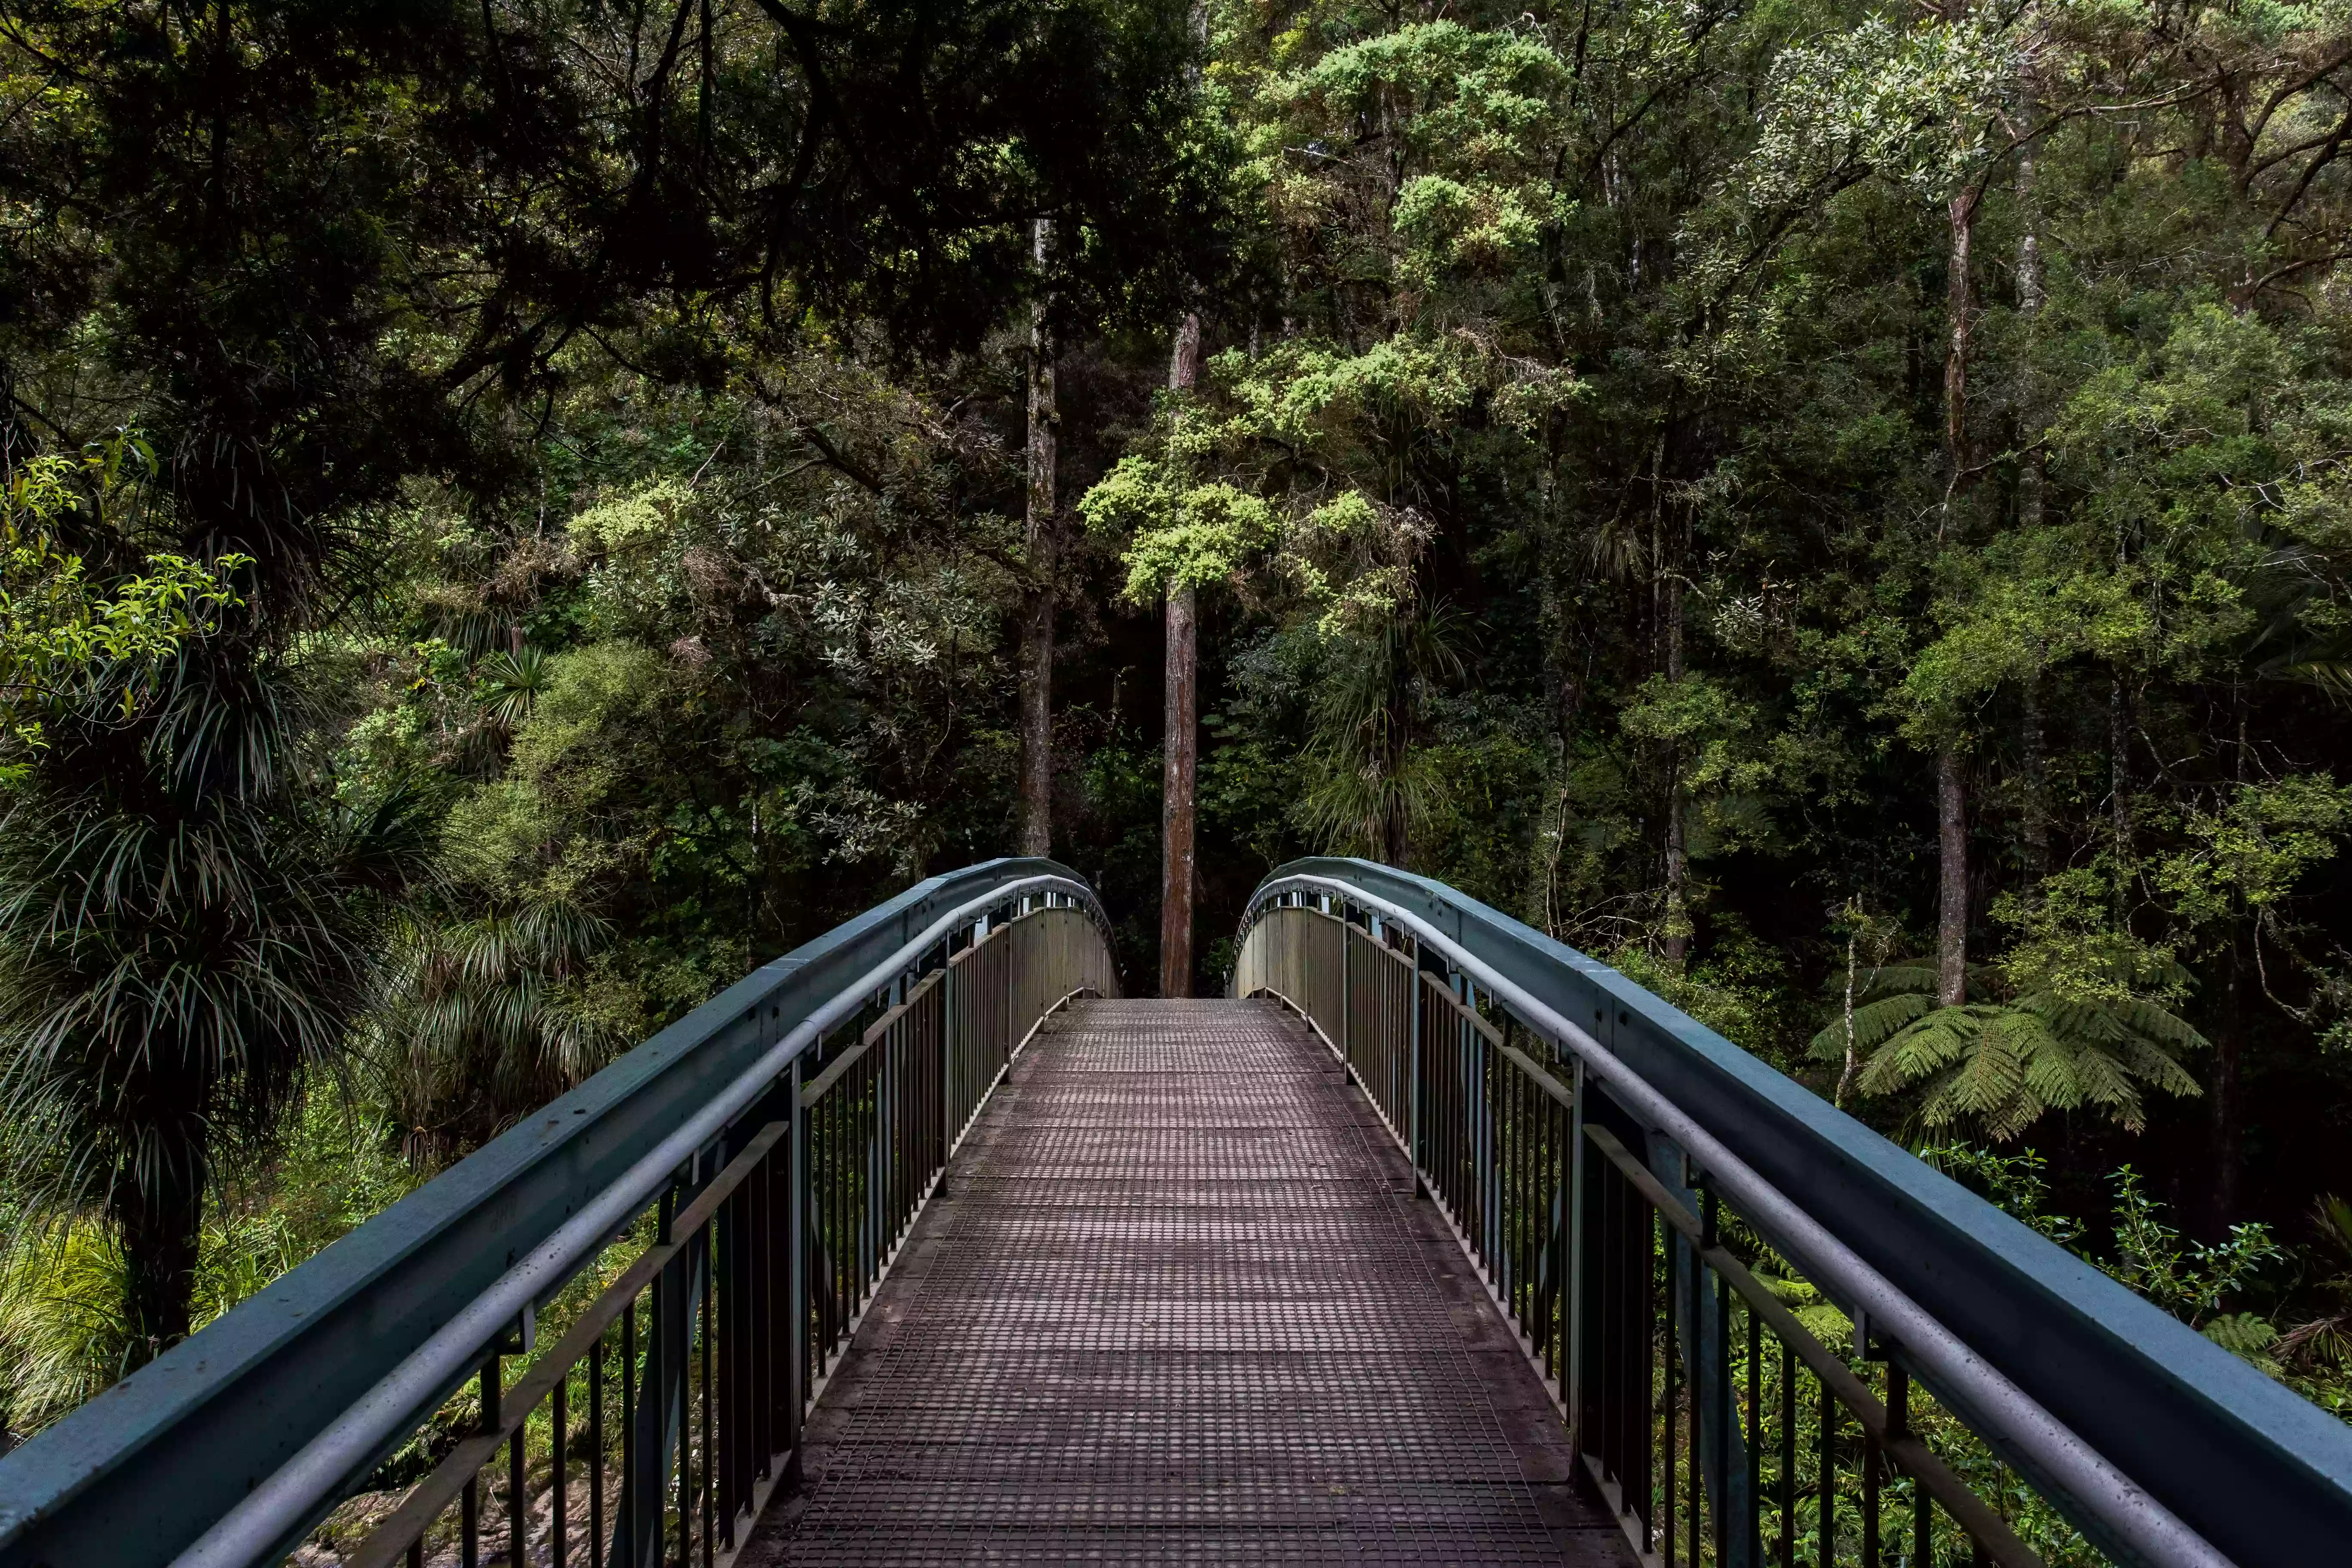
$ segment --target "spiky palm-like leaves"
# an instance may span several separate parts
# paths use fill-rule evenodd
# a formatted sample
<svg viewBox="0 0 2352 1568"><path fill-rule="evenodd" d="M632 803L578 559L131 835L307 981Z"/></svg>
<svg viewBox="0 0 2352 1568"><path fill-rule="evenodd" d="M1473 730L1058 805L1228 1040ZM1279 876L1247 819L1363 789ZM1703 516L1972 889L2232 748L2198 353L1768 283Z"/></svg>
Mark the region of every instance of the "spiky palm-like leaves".
<svg viewBox="0 0 2352 1568"><path fill-rule="evenodd" d="M448 923L411 918L399 931L377 1004L367 1023L367 1054L405 1131L411 1159L428 1165L482 1142L513 1121L580 1082L608 1060L617 1041L578 1006L573 984L604 937L600 921L565 903L539 903Z"/></svg>
<svg viewBox="0 0 2352 1568"><path fill-rule="evenodd" d="M2049 1110L2093 1107L2136 1131L2145 1121L2145 1090L2190 1097L2200 1092L2179 1058L2207 1043L2194 1028L2157 1003L2127 996L2074 999L2035 987L1996 1001L1987 994L1983 976L1972 976L1969 1001L1940 1007L1935 998L1936 969L1926 962L1887 965L1874 972L1864 993L1874 998L1853 1014L1853 1047L1866 1058L1855 1087L1867 1095L1919 1094L1914 1114L1922 1127L1934 1132L1966 1124L1998 1142L2013 1139ZM1814 1055L1843 1055L1847 1043L1843 1019L1813 1037Z"/></svg>
<svg viewBox="0 0 2352 1568"><path fill-rule="evenodd" d="M478 672L484 687L482 710L485 720L508 732L520 726L534 709L538 698L547 688L551 673L551 662L541 649L528 645L519 649L501 652L484 661Z"/></svg>
<svg viewBox="0 0 2352 1568"><path fill-rule="evenodd" d="M222 1141L264 1139L281 1126L311 1065L332 1061L362 1000L388 902L431 850L429 814L422 798L402 795L359 812L342 808L297 782L288 732L261 668L211 667L187 658L152 722L134 731L90 727L61 738L59 763L11 798L0 818L0 1151L10 1189L47 1215L105 1213L118 1230L141 1358L186 1333L206 1182Z"/></svg>
<svg viewBox="0 0 2352 1568"><path fill-rule="evenodd" d="M1314 732L1306 752L1311 784L1300 809L1307 830L1333 852L1367 855L1391 864L1402 864L1412 829L1443 802L1444 782L1413 746L1413 729L1430 687L1461 676L1460 616L1441 605L1421 615L1395 619L1338 643L1337 668L1327 679L1314 709Z"/></svg>
<svg viewBox="0 0 2352 1568"><path fill-rule="evenodd" d="M2352 1365L2352 1204L2334 1194L2323 1194L2315 1201L2312 1218L2320 1241L2318 1259L2334 1272L2317 1282L2317 1289L2336 1302L2335 1310L2296 1324L2276 1342L2280 1353L2304 1367L2338 1371Z"/></svg>

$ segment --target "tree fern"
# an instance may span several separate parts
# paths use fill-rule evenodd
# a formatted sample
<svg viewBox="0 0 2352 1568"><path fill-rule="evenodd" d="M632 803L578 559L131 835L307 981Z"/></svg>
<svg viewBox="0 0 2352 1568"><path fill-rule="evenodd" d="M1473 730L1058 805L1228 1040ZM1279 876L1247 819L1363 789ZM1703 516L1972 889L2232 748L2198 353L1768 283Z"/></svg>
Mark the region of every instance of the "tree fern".
<svg viewBox="0 0 2352 1568"><path fill-rule="evenodd" d="M1853 1047L1866 1058L1854 1086L1873 1097L1917 1096L1911 1114L1922 1129L1937 1133L1966 1126L1999 1142L2014 1139L2049 1110L2096 1110L2135 1131L2146 1123L2146 1090L2191 1097L2200 1090L2179 1058L2208 1043L2194 1028L2158 1004L2138 997L2084 999L2062 995L2049 986L2033 986L1995 1000L1994 973L1972 968L1969 1001L1951 1007L1935 1005L1936 968L1926 960L1910 960L1874 969L1859 994L1875 998L1853 1012ZM1841 1017L1812 1037L1812 1055L1834 1058L1847 1047L1846 1022Z"/></svg>

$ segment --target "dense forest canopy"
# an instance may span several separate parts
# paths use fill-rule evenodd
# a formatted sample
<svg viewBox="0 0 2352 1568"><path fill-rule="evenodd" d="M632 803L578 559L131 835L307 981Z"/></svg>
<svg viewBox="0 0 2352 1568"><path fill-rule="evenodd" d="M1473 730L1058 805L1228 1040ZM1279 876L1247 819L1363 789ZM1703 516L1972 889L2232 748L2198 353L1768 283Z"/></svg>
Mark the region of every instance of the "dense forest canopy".
<svg viewBox="0 0 2352 1568"><path fill-rule="evenodd" d="M1360 853L1439 878L1614 964L2326 1404L2351 1409L2352 1212L2336 1200L2352 1120L2352 10L2329 5L1654 0L1405 6L1344 0L487 0L486 5L0 0L0 1204L17 1239L0 1276L8 1426L37 1426L754 966L934 869L1043 845L1094 879L1116 914L1129 986L1200 989L1220 987L1248 889L1296 853ZM1171 787L1198 847L1162 852Z"/></svg>

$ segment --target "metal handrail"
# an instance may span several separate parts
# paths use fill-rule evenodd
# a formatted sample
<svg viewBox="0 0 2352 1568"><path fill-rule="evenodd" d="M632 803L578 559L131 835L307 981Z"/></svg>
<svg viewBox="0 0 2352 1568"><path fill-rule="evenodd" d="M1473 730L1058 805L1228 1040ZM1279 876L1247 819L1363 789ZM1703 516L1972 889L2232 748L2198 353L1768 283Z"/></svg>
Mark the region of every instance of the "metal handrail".
<svg viewBox="0 0 2352 1568"><path fill-rule="evenodd" d="M478 1368L485 1349L509 1335L662 1193L691 1182L698 1163L730 1127L758 1112L780 1078L824 1037L942 956L955 937L1001 912L1055 903L1080 909L1107 942L1108 919L1084 879L1051 860L997 860L928 880L758 971L0 1460L0 1568L47 1563L251 1563L282 1556Z"/></svg>
<svg viewBox="0 0 2352 1568"><path fill-rule="evenodd" d="M2320 1561L2352 1536L2352 1431L1611 969L1441 884L1364 861L1321 858L1280 867L1253 894L1239 934L1244 953L1255 921L1285 904L1319 907L1407 935L1422 966L1450 973L1557 1049L1653 1137L1670 1142L1777 1248L1894 1352L1951 1410L2117 1562L2188 1565Z"/></svg>

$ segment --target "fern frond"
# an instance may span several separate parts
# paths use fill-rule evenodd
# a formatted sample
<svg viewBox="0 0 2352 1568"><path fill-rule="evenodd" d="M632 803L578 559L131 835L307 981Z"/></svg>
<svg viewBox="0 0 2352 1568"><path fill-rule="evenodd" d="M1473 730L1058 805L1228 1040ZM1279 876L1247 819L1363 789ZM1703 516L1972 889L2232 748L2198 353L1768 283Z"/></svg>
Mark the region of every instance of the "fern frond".
<svg viewBox="0 0 2352 1568"><path fill-rule="evenodd" d="M2024 1089L2027 1052L2016 1037L2014 1015L1980 1018L1975 1048L1952 1079L1949 1093L1956 1106L1973 1117L1995 1116Z"/></svg>
<svg viewBox="0 0 2352 1568"><path fill-rule="evenodd" d="M1929 960L1901 960L1870 969L1858 977L1856 997L1874 999L1899 994L1923 994L1932 997L1937 991L1939 976L1937 965Z"/></svg>
<svg viewBox="0 0 2352 1568"><path fill-rule="evenodd" d="M1856 1080L1865 1093L1895 1093L1963 1058L1977 1033L1979 1021L1969 1007L1939 1008L1895 1031L1868 1058Z"/></svg>
<svg viewBox="0 0 2352 1568"><path fill-rule="evenodd" d="M1853 1046L1857 1052L1865 1054L1876 1049L1888 1037L1932 1010L1936 1005L1931 995L1905 993L1856 1007L1853 1018ZM1809 1044L1809 1052L1817 1059L1836 1059L1842 1057L1847 1046L1844 1019L1841 1016L1815 1035Z"/></svg>
<svg viewBox="0 0 2352 1568"><path fill-rule="evenodd" d="M2155 1088L2179 1098L2196 1098L2201 1096L2201 1087L2168 1051L2136 1036L2117 1053L2126 1068L2138 1079Z"/></svg>
<svg viewBox="0 0 2352 1568"><path fill-rule="evenodd" d="M2176 1050L2202 1049L2211 1043L2190 1025L2162 1006L2135 998L2115 1005L2114 1013L2123 1025L2142 1038Z"/></svg>

